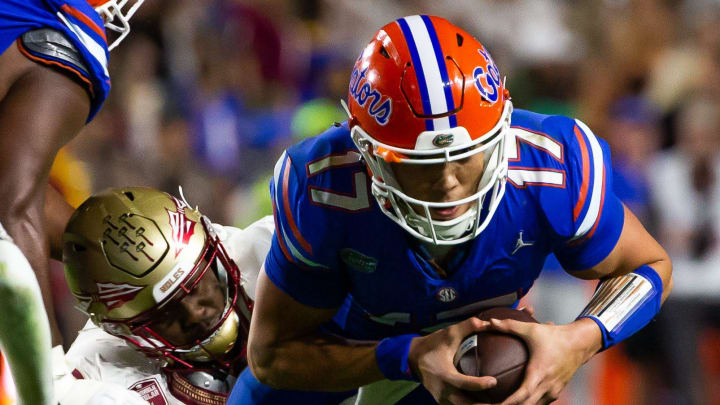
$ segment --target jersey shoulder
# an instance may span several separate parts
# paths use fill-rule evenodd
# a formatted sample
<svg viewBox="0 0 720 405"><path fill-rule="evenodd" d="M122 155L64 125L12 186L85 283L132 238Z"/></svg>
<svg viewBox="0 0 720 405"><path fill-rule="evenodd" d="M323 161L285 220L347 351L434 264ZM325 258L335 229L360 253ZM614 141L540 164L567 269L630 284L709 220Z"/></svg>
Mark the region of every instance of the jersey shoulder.
<svg viewBox="0 0 720 405"><path fill-rule="evenodd" d="M270 192L273 205L275 231L271 247L265 262L266 273L275 285L303 304L315 307L337 308L345 297L347 280L342 269L341 251L353 238L367 236L366 229L376 223L378 216L375 203L371 196L369 178L360 154L353 144L347 124L338 124L317 136L306 140L286 150L275 165L273 178L270 183Z"/></svg>
<svg viewBox="0 0 720 405"><path fill-rule="evenodd" d="M596 135L580 120L558 115L545 115L523 110L517 110L513 112L507 150L508 155L509 177L511 183L517 186L540 185L570 190L570 196L594 175L604 176L605 166L610 167L610 152L607 143Z"/></svg>
<svg viewBox="0 0 720 405"><path fill-rule="evenodd" d="M68 365L77 370L86 378L98 380L105 380L127 386L131 385L126 383L135 378L140 379L160 373L159 363L149 360L144 355L128 346L125 341L106 332L88 321L68 350L65 357Z"/></svg>
<svg viewBox="0 0 720 405"><path fill-rule="evenodd" d="M66 360L70 363L76 363L83 359L89 359L93 358L98 354L108 362L119 365L131 366L147 363L147 358L137 351L128 346L126 342L122 339L109 334L99 327L95 326L91 321L87 321L86 325L78 333L78 335L66 353Z"/></svg>
<svg viewBox="0 0 720 405"><path fill-rule="evenodd" d="M578 145L575 130L577 126L577 121L569 117L557 115L548 115L536 113L525 110L515 110L512 115L510 131L511 135L509 153L509 162L511 166L519 166L563 169L571 162L574 154L578 152Z"/></svg>
<svg viewBox="0 0 720 405"><path fill-rule="evenodd" d="M513 188L529 195L537 203L549 226L562 242L578 244L592 237L603 222L613 222L601 228L609 230L606 239L610 240L619 235L616 225L618 221L622 225L622 210L619 202L612 191L612 174L610 150L606 142L597 136L580 120L558 115L545 115L523 110L515 110L512 117L508 149L508 181ZM587 265L587 261L579 265Z"/></svg>
<svg viewBox="0 0 720 405"><path fill-rule="evenodd" d="M332 127L316 137L310 138L288 149L276 163L270 187L274 206L276 233L276 239L286 256L293 261L313 267L333 267L337 261L337 251L347 234L347 229L355 229L372 209L374 202L370 196L369 178L366 173L365 165L351 138L347 124L343 123Z"/></svg>
<svg viewBox="0 0 720 405"><path fill-rule="evenodd" d="M158 361L146 357L126 344L122 339L112 336L88 321L85 327L81 330L65 356L66 363L72 371L73 377L101 382L120 389L136 392L142 399L152 404L174 404L179 402L172 394L168 385L168 380L165 376ZM112 395L115 391L111 391L107 394Z"/></svg>
<svg viewBox="0 0 720 405"><path fill-rule="evenodd" d="M300 172L304 171L308 178L312 178L329 167L337 167L337 159L324 160L325 158L341 156L351 152L359 153L351 139L350 132L347 122L335 124L319 135L309 138L287 149L286 153L291 159L297 171ZM359 158L354 161L349 161L345 164L359 163Z"/></svg>
<svg viewBox="0 0 720 405"><path fill-rule="evenodd" d="M283 157L291 164L290 171L295 174L295 179L289 178L288 188L298 188L298 197L308 199L312 205L321 208L337 208L341 211L350 212L360 211L368 205L362 198L353 205L352 198L342 199L332 198L330 194L349 196L359 186L358 181L360 177L367 179L365 166L361 155L352 141L347 123L335 125L320 135L308 139L288 149ZM285 177L285 172L279 174L276 166L276 178L280 176ZM278 164L283 163L281 158Z"/></svg>

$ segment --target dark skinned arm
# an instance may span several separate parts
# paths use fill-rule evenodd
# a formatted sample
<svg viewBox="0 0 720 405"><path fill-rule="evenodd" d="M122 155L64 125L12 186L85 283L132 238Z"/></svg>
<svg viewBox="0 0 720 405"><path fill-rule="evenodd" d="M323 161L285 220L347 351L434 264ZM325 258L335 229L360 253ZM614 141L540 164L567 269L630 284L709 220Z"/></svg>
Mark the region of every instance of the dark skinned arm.
<svg viewBox="0 0 720 405"><path fill-rule="evenodd" d="M22 55L15 45L11 45L0 57L0 190L0 221L28 260L36 275L50 321L53 345L61 344L61 338L53 312L49 274L49 247L45 214L45 199L50 167L59 149L77 134L86 121L90 106L90 99L87 92L80 84L54 69L34 63Z"/></svg>

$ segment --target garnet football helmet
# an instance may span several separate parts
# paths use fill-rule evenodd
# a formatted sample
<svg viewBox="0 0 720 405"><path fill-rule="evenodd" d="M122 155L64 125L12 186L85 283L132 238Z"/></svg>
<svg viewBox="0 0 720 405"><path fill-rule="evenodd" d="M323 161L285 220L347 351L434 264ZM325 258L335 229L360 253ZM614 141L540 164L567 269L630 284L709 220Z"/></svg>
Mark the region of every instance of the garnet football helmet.
<svg viewBox="0 0 720 405"><path fill-rule="evenodd" d="M63 259L66 265L66 278L72 293L79 302L79 309L88 314L93 322L107 332L125 340L134 348L149 356L166 358L179 368L232 370L235 360L243 361L252 304L241 285L241 273L226 251L208 219L182 201L158 190L136 187L109 190L95 195L84 202L71 217L63 237ZM203 332L184 343L172 342L155 325L172 315L167 308L176 308L179 301L190 295L202 280L213 275L218 281L223 294L224 308L203 328Z"/></svg>
<svg viewBox="0 0 720 405"><path fill-rule="evenodd" d="M366 161L372 176L372 192L384 213L416 238L440 245L458 244L475 238L488 224L504 193L507 169L506 140L508 136L512 106L499 71L487 50L471 35L442 18L425 15L404 17L381 28L357 60L350 79L347 109L352 138ZM484 153L485 168L475 193L467 198L449 202L422 201L407 195L397 183L390 163L417 165L426 164L442 164L463 159L479 153ZM452 220L440 221L431 218L430 209L458 206L472 202L472 206L467 212Z"/></svg>
<svg viewBox="0 0 720 405"><path fill-rule="evenodd" d="M113 49L129 34L130 30L129 21L145 0L87 0L90 4L103 19L105 23L105 27L109 30L116 32L118 35L108 47L109 52Z"/></svg>

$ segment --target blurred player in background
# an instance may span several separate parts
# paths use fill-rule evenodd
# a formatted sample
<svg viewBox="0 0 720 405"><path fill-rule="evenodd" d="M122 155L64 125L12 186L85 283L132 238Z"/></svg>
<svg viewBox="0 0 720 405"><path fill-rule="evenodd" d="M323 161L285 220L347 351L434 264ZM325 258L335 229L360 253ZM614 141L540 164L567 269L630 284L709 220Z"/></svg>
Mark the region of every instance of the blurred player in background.
<svg viewBox="0 0 720 405"><path fill-rule="evenodd" d="M70 220L64 236L64 260L66 264L66 277L71 291L90 320L67 352L66 361L73 375L86 379L111 383L139 393L149 404L224 404L239 372L246 366L246 342L257 274L269 249L274 228L271 216L261 219L243 230L211 224L200 212L168 194L149 188L121 188L96 194L81 205Z"/></svg>
<svg viewBox="0 0 720 405"><path fill-rule="evenodd" d="M348 121L289 149L279 158L271 185L276 224L275 237L259 279L248 349L250 369L241 374L229 404L338 403L362 386L357 400L362 403L472 403L466 393L494 386L495 378L463 376L456 371L452 359L462 339L472 332L491 329L517 334L527 342L531 355L524 382L507 403L547 403L555 400L577 369L599 351L611 347L645 326L656 314L671 288L671 263L666 253L613 193L609 149L581 120L514 110L504 80L487 50L468 33L439 17L413 16L399 19L381 28L356 62L349 81ZM513 321L483 322L471 316L490 306L514 306L529 291L549 253L555 253L565 269L577 278L600 280L594 297L574 322L566 325L528 324ZM406 380L394 385L386 380Z"/></svg>
<svg viewBox="0 0 720 405"><path fill-rule="evenodd" d="M48 205L61 204L59 195L48 188L48 174L55 155L100 109L109 91L108 54L129 32L128 20L144 0L5 0L0 8L0 184L3 192L0 198L0 222L4 228L2 235L2 259L3 271L0 275L2 307L7 314L0 322L0 341L16 379L19 398L26 403L49 404L52 388L49 363L50 331L54 345L60 344L60 336L53 315L48 274L48 246L46 226L44 210L47 192ZM108 47L104 25L119 34ZM38 283L45 303L46 314L38 297ZM16 317L24 321L16 324Z"/></svg>

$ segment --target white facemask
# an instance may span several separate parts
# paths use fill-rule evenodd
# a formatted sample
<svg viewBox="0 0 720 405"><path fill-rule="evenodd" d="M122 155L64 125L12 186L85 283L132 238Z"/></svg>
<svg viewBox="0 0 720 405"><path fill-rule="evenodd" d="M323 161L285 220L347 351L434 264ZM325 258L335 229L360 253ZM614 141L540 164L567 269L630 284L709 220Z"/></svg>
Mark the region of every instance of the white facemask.
<svg viewBox="0 0 720 405"><path fill-rule="evenodd" d="M433 139L440 135L451 135L456 139L465 139L467 142L454 142L452 146L443 148L403 149L380 143L374 139L357 124L352 128L351 135L355 144L363 156L373 174L371 189L383 213L415 237L423 241L439 245L453 245L465 242L474 238L487 227L504 193L505 188L508 160L506 150L507 138L511 135L509 129L512 104L508 99L501 117L495 127L479 138L472 141L465 127L456 127L448 130L426 131L419 135L419 139ZM390 150L402 156L397 164L442 164L463 159L482 152L486 154L484 171L475 193L468 197L454 201L441 203L419 200L406 195L396 180L390 165L377 150ZM468 211L456 218L446 221L431 219L430 208L449 208L462 205L472 203ZM412 206L420 208L422 213L418 214Z"/></svg>

